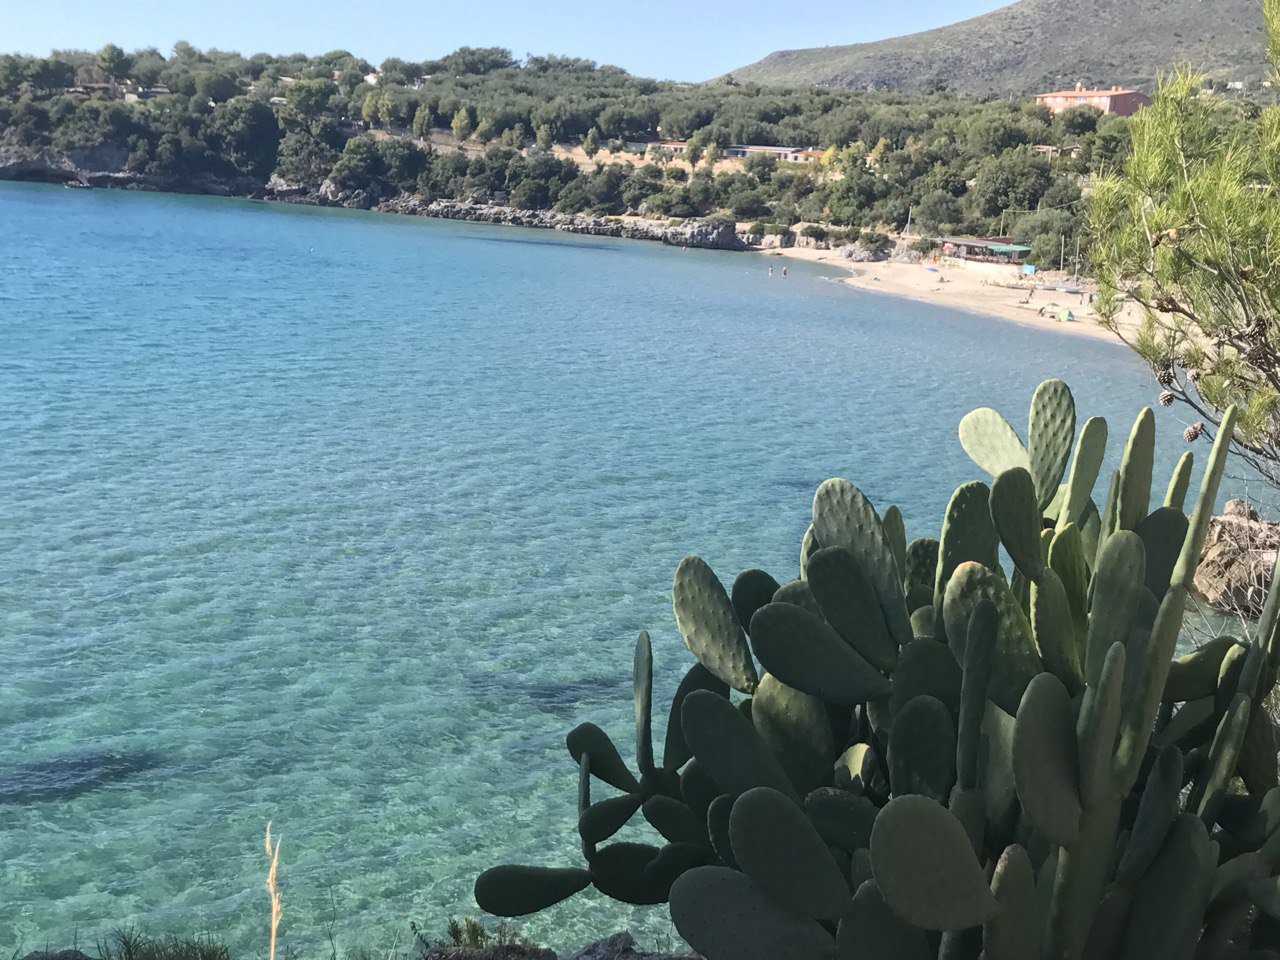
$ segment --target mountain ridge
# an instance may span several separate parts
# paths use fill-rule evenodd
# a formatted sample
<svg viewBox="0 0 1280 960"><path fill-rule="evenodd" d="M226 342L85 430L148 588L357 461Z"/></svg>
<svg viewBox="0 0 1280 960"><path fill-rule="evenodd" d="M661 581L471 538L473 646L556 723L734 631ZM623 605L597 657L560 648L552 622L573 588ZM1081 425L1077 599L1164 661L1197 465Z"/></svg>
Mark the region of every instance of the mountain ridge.
<svg viewBox="0 0 1280 960"><path fill-rule="evenodd" d="M1109 87L1116 84L1151 91L1161 73L1183 63L1225 80L1257 81L1267 74L1260 0L1149 0L1141 6L1119 0L1019 0L1009 6L944 27L869 43L779 51L730 74L735 80L773 85L815 85L849 89L874 88L917 92L942 89L973 95L1023 95L1082 84Z"/></svg>

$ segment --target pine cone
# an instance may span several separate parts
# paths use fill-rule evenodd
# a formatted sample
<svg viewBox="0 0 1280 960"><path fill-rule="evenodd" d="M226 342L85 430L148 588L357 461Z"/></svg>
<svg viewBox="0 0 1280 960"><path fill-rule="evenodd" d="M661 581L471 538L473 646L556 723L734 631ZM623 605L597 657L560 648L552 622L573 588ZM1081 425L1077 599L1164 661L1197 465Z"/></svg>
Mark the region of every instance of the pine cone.
<svg viewBox="0 0 1280 960"><path fill-rule="evenodd" d="M1159 402L1162 407L1168 407L1172 405L1174 401L1174 394L1171 392L1166 390L1160 394Z"/></svg>
<svg viewBox="0 0 1280 960"><path fill-rule="evenodd" d="M1187 374L1188 378L1191 383L1198 383L1201 379L1202 375L1200 371L1194 369L1190 369Z"/></svg>
<svg viewBox="0 0 1280 960"><path fill-rule="evenodd" d="M1203 422L1197 422L1185 430L1184 435L1184 439L1189 443L1195 442L1204 434L1205 426Z"/></svg>
<svg viewBox="0 0 1280 960"><path fill-rule="evenodd" d="M1163 387L1168 388L1172 386L1174 382L1174 370L1172 360L1167 359L1160 362L1155 371L1158 383Z"/></svg>

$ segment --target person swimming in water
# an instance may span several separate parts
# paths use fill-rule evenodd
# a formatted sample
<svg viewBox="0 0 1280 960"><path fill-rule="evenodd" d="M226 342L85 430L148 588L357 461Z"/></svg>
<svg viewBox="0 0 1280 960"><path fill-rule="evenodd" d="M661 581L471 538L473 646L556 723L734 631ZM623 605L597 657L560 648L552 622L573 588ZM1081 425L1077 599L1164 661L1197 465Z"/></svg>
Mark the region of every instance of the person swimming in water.
<svg viewBox="0 0 1280 960"><path fill-rule="evenodd" d="M786 278L788 269L785 265L782 269L782 276Z"/></svg>
<svg viewBox="0 0 1280 960"><path fill-rule="evenodd" d="M771 277L773 276L773 268L771 265L768 269L768 276Z"/></svg>

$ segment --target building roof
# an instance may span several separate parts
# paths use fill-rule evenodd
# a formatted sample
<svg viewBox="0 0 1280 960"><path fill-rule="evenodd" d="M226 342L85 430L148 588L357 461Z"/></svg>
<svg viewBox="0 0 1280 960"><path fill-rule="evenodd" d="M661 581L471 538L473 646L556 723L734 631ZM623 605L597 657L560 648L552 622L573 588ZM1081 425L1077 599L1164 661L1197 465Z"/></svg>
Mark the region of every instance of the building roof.
<svg viewBox="0 0 1280 960"><path fill-rule="evenodd" d="M1112 96L1141 93L1138 91L1126 88L1114 87L1109 90L1076 88L1035 95L1037 99L1050 97L1081 96L1095 97L1100 96Z"/></svg>
<svg viewBox="0 0 1280 960"><path fill-rule="evenodd" d="M964 247L974 250L985 250L995 254L1006 254L1029 253L1032 248L1010 242L1010 238L1005 237L989 238L959 237L944 237L938 239L941 244L956 247Z"/></svg>

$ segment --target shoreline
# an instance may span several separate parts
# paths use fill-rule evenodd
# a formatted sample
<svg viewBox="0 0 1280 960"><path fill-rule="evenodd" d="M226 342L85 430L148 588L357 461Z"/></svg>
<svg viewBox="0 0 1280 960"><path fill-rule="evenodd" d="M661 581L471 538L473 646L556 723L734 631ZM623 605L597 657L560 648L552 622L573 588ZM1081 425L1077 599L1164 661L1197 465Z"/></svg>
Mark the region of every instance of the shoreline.
<svg viewBox="0 0 1280 960"><path fill-rule="evenodd" d="M0 170L0 181L90 186L99 189L221 197L296 205L361 210L372 213L553 230L572 234L654 242L673 246L750 253L832 267L846 274L835 281L853 288L1045 330L1120 343L1117 336L1097 323L1093 312L1079 295L1041 289L1027 297L1025 291L997 285L1016 278L1015 268L947 259L936 262L854 261L839 256L836 251L809 246L757 246L745 243L731 222L714 218L668 221L629 216L600 217L454 200L429 201L419 195L403 194L389 198L332 190L328 182L318 190L273 188L273 183L248 191L246 183L159 183L135 174L45 168L36 177L28 167L26 176L7 176ZM1141 319L1130 309L1120 320L1125 329L1135 331ZM1065 309L1076 315L1073 323L1058 318Z"/></svg>
<svg viewBox="0 0 1280 960"><path fill-rule="evenodd" d="M1087 299L1082 305L1080 295L1047 289L1036 289L1028 300L1027 291L1000 286L992 281L1012 278L1012 268L948 259L910 263L893 261L857 262L842 258L833 251L799 247L751 250L761 254L831 267L848 274L835 281L859 290L962 311L976 315L1020 324L1030 328L1107 341L1123 346L1117 335L1099 325ZM1120 322L1126 330L1135 330L1140 320L1132 311L1127 311ZM1070 310L1075 317L1074 321L1062 321L1060 315L1062 310Z"/></svg>

